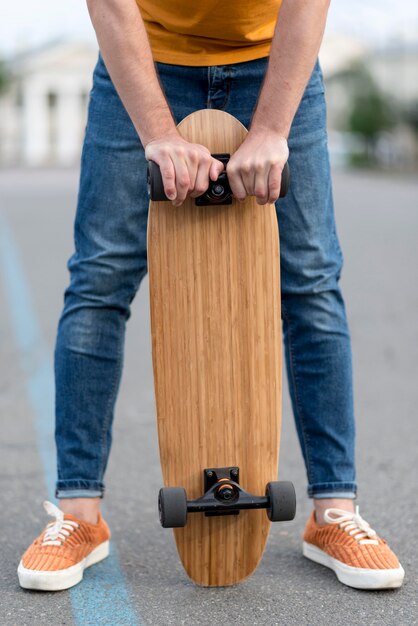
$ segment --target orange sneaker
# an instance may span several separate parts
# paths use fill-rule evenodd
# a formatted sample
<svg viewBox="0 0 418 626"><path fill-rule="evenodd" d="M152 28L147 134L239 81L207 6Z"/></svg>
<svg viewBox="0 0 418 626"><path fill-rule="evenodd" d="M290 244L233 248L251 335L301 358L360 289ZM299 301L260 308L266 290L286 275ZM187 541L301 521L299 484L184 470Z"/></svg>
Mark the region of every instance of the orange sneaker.
<svg viewBox="0 0 418 626"><path fill-rule="evenodd" d="M73 515L65 514L52 503L45 501L44 506L47 513L55 518L55 522L50 522L42 533L29 547L24 554L18 568L19 582L22 588L50 591L67 589L75 585L82 580L84 569L108 557L110 533L108 526L99 513L99 518L97 524L77 520Z"/></svg>
<svg viewBox="0 0 418 626"><path fill-rule="evenodd" d="M404 570L395 555L384 540L380 538L364 519L359 514L359 507L354 513L332 508L326 510L324 516L327 525L319 526L313 512L306 526L304 534L303 551L304 556L333 570L336 574L339 581L351 587L362 589L383 589L400 587L404 577Z"/></svg>

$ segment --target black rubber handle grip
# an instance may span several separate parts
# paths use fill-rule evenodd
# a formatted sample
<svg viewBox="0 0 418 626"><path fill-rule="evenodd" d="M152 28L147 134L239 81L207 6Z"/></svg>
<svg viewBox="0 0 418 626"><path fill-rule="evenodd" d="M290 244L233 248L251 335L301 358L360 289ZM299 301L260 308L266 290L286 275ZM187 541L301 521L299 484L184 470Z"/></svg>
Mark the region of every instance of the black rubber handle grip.
<svg viewBox="0 0 418 626"><path fill-rule="evenodd" d="M169 201L165 193L161 174L159 166L154 161L148 161L147 176L148 193L151 200L156 201ZM282 172L280 198L285 197L288 191L290 178L290 173L288 163L286 163ZM224 163L228 160L223 159Z"/></svg>

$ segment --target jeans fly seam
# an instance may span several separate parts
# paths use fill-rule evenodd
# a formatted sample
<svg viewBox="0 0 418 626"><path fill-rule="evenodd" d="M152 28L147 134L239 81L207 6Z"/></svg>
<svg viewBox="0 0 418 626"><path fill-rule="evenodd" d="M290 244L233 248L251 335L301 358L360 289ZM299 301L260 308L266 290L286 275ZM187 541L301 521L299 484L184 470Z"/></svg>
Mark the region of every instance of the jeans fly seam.
<svg viewBox="0 0 418 626"><path fill-rule="evenodd" d="M210 67L208 67L207 70L207 80L208 84L207 99L207 107L208 109L211 108L210 105L210 98L211 86L211 82Z"/></svg>
<svg viewBox="0 0 418 626"><path fill-rule="evenodd" d="M224 101L221 108L223 110L225 110L229 100L231 89L232 75L231 68L228 66L226 69L226 91Z"/></svg>
<svg viewBox="0 0 418 626"><path fill-rule="evenodd" d="M224 98L221 105L216 109L221 110L225 110L229 100L231 89L232 76L232 72L231 68L227 66L225 69L226 78L225 81L225 93ZM211 95L212 91L211 78L210 72L212 67L208 67L208 91L207 104L207 108L212 108L211 103Z"/></svg>

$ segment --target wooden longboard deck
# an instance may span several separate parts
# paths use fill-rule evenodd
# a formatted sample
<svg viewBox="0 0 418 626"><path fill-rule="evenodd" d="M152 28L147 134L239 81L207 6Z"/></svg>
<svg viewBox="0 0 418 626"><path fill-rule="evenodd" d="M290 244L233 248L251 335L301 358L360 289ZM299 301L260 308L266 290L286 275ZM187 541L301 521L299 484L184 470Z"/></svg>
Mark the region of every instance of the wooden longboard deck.
<svg viewBox="0 0 418 626"><path fill-rule="evenodd" d="M185 487L189 501L203 495L203 469L210 467L239 466L241 487L257 495L264 495L266 483L277 478L281 416L281 329L279 243L277 220L274 205L259 206L253 197L241 204L233 200L232 205L197 207L191 198L177 209L169 202L151 202L148 227L148 259L150 290L153 367L161 464L165 486ZM184 568L193 581L203 586L221 586L237 583L252 573L261 559L271 525L264 510L251 510L232 516L208 517L200 513L189 513L186 527L174 530L177 547ZM189 141L203 144L213 153L233 153L243 141L247 132L243 125L227 113L217 110L202 110L189 115L179 125L180 134Z"/></svg>

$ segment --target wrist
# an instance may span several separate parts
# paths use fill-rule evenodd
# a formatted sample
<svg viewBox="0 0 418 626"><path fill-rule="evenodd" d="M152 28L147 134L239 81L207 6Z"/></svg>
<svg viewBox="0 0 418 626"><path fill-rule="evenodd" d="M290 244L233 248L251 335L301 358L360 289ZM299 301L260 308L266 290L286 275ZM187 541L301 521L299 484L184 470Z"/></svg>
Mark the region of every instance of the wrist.
<svg viewBox="0 0 418 626"><path fill-rule="evenodd" d="M135 119L132 115L132 120L144 148L150 143L154 141L158 141L165 138L179 138L180 136L171 112L165 102L157 106L152 110L149 102L145 102L143 106L135 111Z"/></svg>
<svg viewBox="0 0 418 626"><path fill-rule="evenodd" d="M266 122L266 116L259 115L255 115L250 127L250 132L254 135L266 135L270 136L275 135L277 139L287 143L290 131L290 123L283 122L282 120L275 121L270 119Z"/></svg>
<svg viewBox="0 0 418 626"><path fill-rule="evenodd" d="M175 126L164 130L159 129L153 134L147 134L146 138L142 139L142 143L145 150L149 144L163 140L167 140L168 141L181 139L181 136L176 127Z"/></svg>
<svg viewBox="0 0 418 626"><path fill-rule="evenodd" d="M282 143L284 147L288 148L288 136L289 132L283 127L278 127L276 128L272 125L268 125L257 123L253 121L250 127L249 134L253 137L262 139L266 138L270 139L274 137L275 141Z"/></svg>

